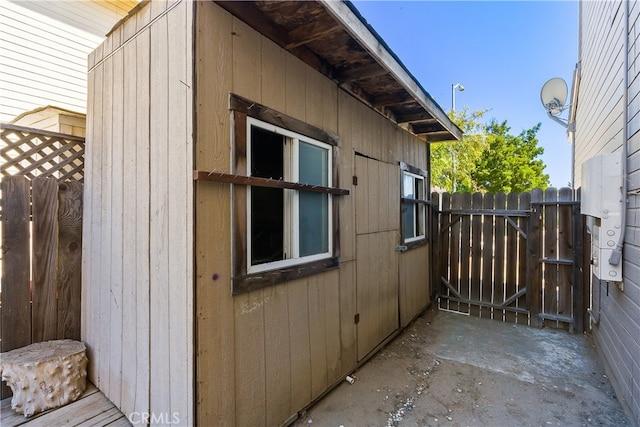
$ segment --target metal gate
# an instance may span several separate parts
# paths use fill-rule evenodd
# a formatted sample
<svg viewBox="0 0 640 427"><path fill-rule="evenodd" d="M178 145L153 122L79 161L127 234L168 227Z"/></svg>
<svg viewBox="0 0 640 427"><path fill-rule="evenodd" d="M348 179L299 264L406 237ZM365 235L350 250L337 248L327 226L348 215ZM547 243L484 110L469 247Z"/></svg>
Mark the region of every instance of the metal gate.
<svg viewBox="0 0 640 427"><path fill-rule="evenodd" d="M473 316L515 323L523 323L538 327L548 326L578 331L584 330L585 298L589 296L583 287L589 283L584 276L586 234L583 218L579 211L579 202L570 188L551 188L544 191L537 189L529 193L511 194L472 193L432 194L433 218L432 224L434 280L439 283L438 308Z"/></svg>

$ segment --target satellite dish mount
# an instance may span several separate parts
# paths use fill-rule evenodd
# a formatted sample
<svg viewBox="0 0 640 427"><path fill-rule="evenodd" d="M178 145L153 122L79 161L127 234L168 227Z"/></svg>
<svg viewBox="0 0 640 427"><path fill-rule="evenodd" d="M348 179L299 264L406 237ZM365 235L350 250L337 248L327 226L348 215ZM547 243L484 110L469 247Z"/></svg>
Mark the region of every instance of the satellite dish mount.
<svg viewBox="0 0 640 427"><path fill-rule="evenodd" d="M558 116L571 105L565 105L568 94L568 90L566 82L560 78L552 78L543 85L540 96L541 97L541 101L549 117L566 128L570 132L575 130L575 123L568 123L568 121Z"/></svg>

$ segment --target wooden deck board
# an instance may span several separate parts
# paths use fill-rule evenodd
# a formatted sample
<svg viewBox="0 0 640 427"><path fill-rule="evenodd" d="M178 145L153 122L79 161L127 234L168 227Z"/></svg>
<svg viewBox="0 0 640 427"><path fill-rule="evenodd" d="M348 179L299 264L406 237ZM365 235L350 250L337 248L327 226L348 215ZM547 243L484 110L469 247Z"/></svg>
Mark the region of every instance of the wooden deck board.
<svg viewBox="0 0 640 427"><path fill-rule="evenodd" d="M62 407L43 412L27 418L11 409L11 397L0 401L0 410L1 414L0 423L3 427L10 427L25 426L29 427L72 426L127 426L131 425L125 416L93 384L89 384L86 391L80 399Z"/></svg>

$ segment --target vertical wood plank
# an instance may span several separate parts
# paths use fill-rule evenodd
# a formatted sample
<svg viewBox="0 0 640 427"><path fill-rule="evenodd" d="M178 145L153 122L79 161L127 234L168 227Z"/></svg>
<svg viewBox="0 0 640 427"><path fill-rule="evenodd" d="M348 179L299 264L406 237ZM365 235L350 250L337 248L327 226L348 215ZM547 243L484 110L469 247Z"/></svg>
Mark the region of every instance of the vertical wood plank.
<svg viewBox="0 0 640 427"><path fill-rule="evenodd" d="M315 275L308 278L308 307L310 346L311 364L311 398L313 399L319 396L328 386L327 371L326 327L325 308L326 303L325 296L323 276Z"/></svg>
<svg viewBox="0 0 640 427"><path fill-rule="evenodd" d="M57 283L58 285L57 324L58 338L80 340L81 336L80 325L82 308L81 303L81 263L83 200L83 185L77 181L68 181L59 185L58 198L58 211L57 215L59 235Z"/></svg>
<svg viewBox="0 0 640 427"><path fill-rule="evenodd" d="M138 280L136 268L137 236L136 206L141 194L147 193L147 188L138 189L136 176L140 171L142 165L137 165L137 146L139 142L136 137L136 128L141 124L136 121L136 111L138 99L136 89L138 77L137 70L136 40L124 46L123 51L124 102L123 109L123 182L126 189L128 202L123 205L123 236L122 269L123 273L122 290L122 321L125 326L122 331L122 342L123 360L128 361L137 361L137 332L136 313L138 308L137 293ZM139 379L136 370L136 363L126 363L122 364L122 376L128 380L121 383L121 409L123 413L128 414L135 412L135 397ZM146 94L141 94L139 102L143 102ZM135 19L130 19L126 22L135 24Z"/></svg>
<svg viewBox="0 0 640 427"><path fill-rule="evenodd" d="M305 86L305 77L307 66L300 60L292 55L286 55L286 81L285 86L286 106L285 113L300 120L306 121L306 97L307 89ZM246 74L246 69L241 71Z"/></svg>
<svg viewBox="0 0 640 427"><path fill-rule="evenodd" d="M533 189L531 193L532 212L529 221L529 226L527 244L528 251L527 270L527 293L526 297L527 305L530 315L530 325L536 327L542 327L542 322L538 315L541 309L542 298L541 280L540 257L542 253L542 243L541 239L542 235L541 225L542 219L542 206L535 203L543 200L543 196L542 189Z"/></svg>
<svg viewBox="0 0 640 427"><path fill-rule="evenodd" d="M460 220L461 234L461 239L460 243L461 247L460 255L460 296L464 299L468 300L471 294L470 289L471 284L470 278L471 262L470 255L471 249L470 245L471 237L471 215L462 215ZM467 192L462 193L462 209L470 209L472 200L471 193ZM466 313L469 313L471 308L469 304L461 304L461 310Z"/></svg>
<svg viewBox="0 0 640 427"><path fill-rule="evenodd" d="M340 291L340 270L336 269L325 273L323 283L325 294L325 304L326 338L327 376L328 384L330 385L336 382L340 378L341 372L341 346Z"/></svg>
<svg viewBox="0 0 640 427"><path fill-rule="evenodd" d="M265 105L261 98L261 86L260 77L261 73L253 72L248 72L248 70L260 70L261 50L261 37L259 33L255 31L239 19L234 17L233 20L233 34L235 35L232 40L232 62L233 66L232 81L232 91L235 93ZM304 98L303 93L298 93L298 97L304 102ZM304 73L302 79L301 87L304 87Z"/></svg>
<svg viewBox="0 0 640 427"><path fill-rule="evenodd" d="M193 236L192 219L193 201L192 192L193 184L191 171L193 170L191 124L192 86L190 69L192 46L190 38L192 30L188 12L194 6L189 2L182 2L167 14L168 86L168 139L166 156L163 160L166 164L169 195L169 200L167 213L168 225L167 233L169 242L166 261L168 265L168 294L167 309L169 316L170 328L168 332L169 345L171 349L169 374L171 411L180 413L180 422L187 424L193 424L192 408L193 404L193 331L192 327L193 305L193 298L191 282L193 278L191 249L193 245Z"/></svg>
<svg viewBox="0 0 640 427"><path fill-rule="evenodd" d="M290 282L288 296L289 318L289 337L291 360L291 395L290 399L291 403L291 411L296 412L303 408L311 400L311 365L308 306L308 285L305 279Z"/></svg>
<svg viewBox="0 0 640 427"><path fill-rule="evenodd" d="M356 292L355 261L350 261L341 263L339 272L340 276L339 287L340 323L340 375L346 375L357 362L357 328L353 318L357 312L356 297Z"/></svg>
<svg viewBox="0 0 640 427"><path fill-rule="evenodd" d="M30 191L29 184L26 178L22 176L4 176L1 183L2 195L1 199L3 216L2 221L2 281L4 285L2 293L2 330L1 351L5 352L31 344L31 317L29 263L30 259L29 248L29 207ZM3 384L2 391L2 398L7 397L11 395L10 389Z"/></svg>
<svg viewBox="0 0 640 427"><path fill-rule="evenodd" d="M150 258L150 389L155 390L166 386L166 375L171 366L169 352L152 350L170 348L169 332L171 327L169 308L169 269L168 260L169 248L168 229L170 225L168 216L169 190L167 163L168 145L168 77L168 27L167 16L162 16L151 26L150 87L150 140L153 144L150 161L150 180L152 184L150 196ZM150 393L150 412L161 412L171 407L171 393Z"/></svg>
<svg viewBox="0 0 640 427"><path fill-rule="evenodd" d="M136 195L135 202L135 258L135 302L136 306L134 319L135 329L135 357L136 363L135 398L133 410L141 413L150 408L149 388L150 384L150 373L148 368L137 370L137 366L149 367L150 363L151 342L150 337L151 332L150 319L150 295L151 291L150 274L150 196L152 189L150 178L150 152L151 148L150 135L150 126L142 125L150 123L150 104L151 100L150 77L151 30L146 30L137 36L135 45L136 55L136 92L135 131L135 161L136 165L135 180Z"/></svg>
<svg viewBox="0 0 640 427"><path fill-rule="evenodd" d="M290 388L291 384L290 367L291 362L289 332L288 285L280 285L265 289L264 296L265 303L264 307L265 353L265 378L266 400L266 425L277 425L292 414Z"/></svg>
<svg viewBox="0 0 640 427"><path fill-rule="evenodd" d="M517 285L517 272L518 266L517 262L518 248L518 240L519 232L507 221L506 228L507 235L506 240L506 261L505 294L505 298L508 299L516 293ZM507 199L507 210L518 210L519 195L513 192L508 194ZM514 323L516 319L516 312L505 311L505 321ZM512 217L509 219L513 220L517 221L517 218Z"/></svg>
<svg viewBox="0 0 640 427"><path fill-rule="evenodd" d="M281 77L286 75L286 51L268 39L263 37L261 40L261 61L260 66L262 71L261 98L263 104L278 111L285 111L286 107L286 101L283 95L285 92L285 79Z"/></svg>
<svg viewBox="0 0 640 427"><path fill-rule="evenodd" d="M390 190L390 183L389 179L390 175L390 170L394 168L387 164L382 162L378 162L379 170L378 168L379 184L379 198L380 198L378 207L379 213L379 229L383 231L387 231L392 229L391 224L391 213L389 209L389 204L390 194L395 192ZM386 205L387 209L384 209Z"/></svg>
<svg viewBox="0 0 640 427"><path fill-rule="evenodd" d="M450 227L451 232L450 245L450 283L455 290L459 293L461 292L460 278L460 274L461 246L461 240L460 236L461 228L461 219L459 215L452 215L452 220L457 222ZM463 205L463 198L462 193L455 193L452 195L451 204L452 210L461 209ZM460 303L456 302L450 304L450 308L454 310L460 311L461 309Z"/></svg>
<svg viewBox="0 0 640 427"><path fill-rule="evenodd" d="M112 148L111 177L111 204L106 208L111 210L111 264L109 280L110 288L109 309L110 315L109 322L110 326L109 345L109 398L117 407L121 405L123 351L122 342L123 326L123 290L122 286L123 276L123 219L124 189L123 176L124 172L123 163L123 101L124 97L123 64L123 51L118 49L112 57L113 68L112 91L112 107L111 124L112 128L111 139Z"/></svg>
<svg viewBox="0 0 640 427"><path fill-rule="evenodd" d="M495 218L486 214L483 218L483 233L482 264L481 301L485 302L492 303L494 255L494 229ZM482 205L482 209L493 209L495 202L494 194L490 193L485 193L483 198ZM480 307L480 317L492 320L494 311L492 308Z"/></svg>
<svg viewBox="0 0 640 427"><path fill-rule="evenodd" d="M393 164L388 167L388 173L387 177L389 184L387 195L387 213L388 219L387 230L400 230L400 209L401 187L400 179L401 173L397 164Z"/></svg>
<svg viewBox="0 0 640 427"><path fill-rule="evenodd" d="M352 140L352 129L351 116L353 109L349 107L351 101L346 93L340 92L338 95L338 133L341 137L341 146L338 150L338 164L333 166L338 168L339 178L339 187L350 190L350 196L335 198L333 202L339 204L340 236L340 243L341 259L342 263L353 260L355 256L355 224L354 195L357 194L357 187L353 186L353 177L355 174L355 157L353 153Z"/></svg>
<svg viewBox="0 0 640 427"><path fill-rule="evenodd" d="M234 303L231 294L231 247L213 242L232 242L231 217L231 196L230 186L213 186L198 182L195 189L195 212L196 316L196 345L197 353L196 366L197 424L205 425L213 421L221 425L237 425L235 414L235 354L230 349L235 348L235 322ZM218 142L230 139L230 115L228 109L228 96L232 90L233 64L233 17L212 2L195 2L196 12L195 44L196 48L196 118L195 165L197 169L215 168L222 171L229 171L232 156L228 144Z"/></svg>
<svg viewBox="0 0 640 427"><path fill-rule="evenodd" d="M368 215L369 227L369 232L376 232L380 231L380 168L384 166L380 162L371 159L367 159L367 183L368 187L367 196L368 206L366 210Z"/></svg>
<svg viewBox="0 0 640 427"><path fill-rule="evenodd" d="M80 316L80 339L85 342L87 349L87 357L91 355L90 344L87 339L91 326L90 315L88 311L93 309L91 303L91 290L88 285L92 276L91 262L88 261L92 251L93 242L87 230L90 230L93 211L91 199L93 195L92 187L95 180L93 172L94 165L93 160L93 154L95 151L92 143L85 144L85 167L84 179L85 187L83 193L87 195L87 202L84 201L82 222L83 232L83 243L80 247L81 275L81 297L80 306L85 308L86 312ZM96 121L94 105L95 100L98 96L96 86L95 71L90 71L87 77L87 105L86 142L95 140ZM92 381L91 368L87 367L87 373L88 379ZM90 68L94 67L90 60Z"/></svg>
<svg viewBox="0 0 640 427"><path fill-rule="evenodd" d="M477 299L481 302L482 298L481 286L482 280L481 274L482 260L482 251L483 245L482 241L483 221L483 215L473 215L472 220L472 239L471 243L472 253L471 278L471 283L470 298L474 300ZM481 193L475 192L472 196L472 201L471 205L472 209L482 209L483 198ZM470 306L470 312L472 316L480 316L480 306Z"/></svg>
<svg viewBox="0 0 640 427"><path fill-rule="evenodd" d="M429 209L430 219L430 286L430 298L432 298L439 293L439 289L441 273L441 247L440 242L441 238L439 225L440 225L439 217L440 205L440 200L439 193L435 192L432 192L430 197L431 205Z"/></svg>
<svg viewBox="0 0 640 427"><path fill-rule="evenodd" d="M58 186L55 178L43 178L37 177L32 182L33 242L33 277L31 314L32 318L31 331L32 342L40 342L57 339L57 289L56 278L58 255Z"/></svg>
<svg viewBox="0 0 640 427"><path fill-rule="evenodd" d="M355 225L356 235L370 232L369 219L367 212L368 206L369 183L368 176L368 163L366 158L356 155L355 158L355 172L358 179L358 185L354 188L355 192L355 204L354 208L356 213L355 220Z"/></svg>
<svg viewBox="0 0 640 427"><path fill-rule="evenodd" d="M587 330L587 317L586 308L587 304L584 303L585 298L590 297L589 286L588 281L584 280L584 275L585 265L588 265L585 258L588 251L586 249L588 240L584 216L580 214L580 205L574 205L572 211L574 228L573 229L574 234L573 239L573 258L575 263L573 267L573 282L574 286L573 305L573 311L575 322L575 330L578 334ZM575 200L580 201L581 190L577 189Z"/></svg>
<svg viewBox="0 0 640 427"><path fill-rule="evenodd" d="M543 217L544 222L543 235L543 258L555 261L558 257L558 251L557 247L558 241L558 235L557 231L558 223L558 205L545 205ZM543 299L542 312L555 315L558 313L558 276L559 270L557 264L550 263L546 263L542 265L543 271L543 287L542 285ZM544 191L544 202L556 202L558 194L556 188L549 188ZM552 321L547 321L549 325L558 326L558 322Z"/></svg>
<svg viewBox="0 0 640 427"><path fill-rule="evenodd" d="M452 217L451 214L443 213L440 216L440 233L439 237L440 241L440 277L437 277L435 284L436 288L441 292L445 289L442 284L442 280L449 280L450 284L450 257L451 245L450 241L451 237L451 230L449 226ZM450 209L451 202L450 197L450 193L446 192L442 194L440 210L443 211ZM440 300L440 308L449 308L450 304L448 300ZM450 292L446 289L445 294L449 296Z"/></svg>
<svg viewBox="0 0 640 427"><path fill-rule="evenodd" d="M573 207L570 205L560 205L558 209L558 226L557 230L558 248L558 259L573 260L575 266L576 259L573 255L574 234L573 229L579 225L573 221ZM558 314L562 316L567 316L575 319L573 311L573 295L574 289L573 265L559 265L558 284L559 288L558 295ZM561 188L558 192L558 200L561 202L571 202L573 199L573 191L569 188Z"/></svg>
<svg viewBox="0 0 640 427"><path fill-rule="evenodd" d="M504 302L505 298L504 288L505 284L505 263L506 251L505 219L502 217L495 217L495 241L494 254L495 254L493 286L493 303L500 304ZM503 193L497 193L495 196L495 209L504 210L506 207L506 195ZM494 314L493 319L504 321L504 310L494 310Z"/></svg>
<svg viewBox="0 0 640 427"><path fill-rule="evenodd" d="M111 183L112 155L113 88L113 56L103 62L104 73L102 83L102 103L101 107L102 117L102 149L101 164L102 168L101 179L98 193L100 198L97 207L101 213L100 223L95 226L100 230L100 235L96 241L99 242L100 254L98 259L100 264L100 272L95 283L96 288L100 290L99 304L97 308L99 312L99 322L96 326L96 331L99 337L98 347L98 376L96 385L107 397L111 397L109 368L110 360L110 348L109 350L111 327L110 323L111 289L111 234L112 217L110 209L112 204L112 187ZM105 46L110 42L108 37ZM105 49L105 54L111 50Z"/></svg>
<svg viewBox="0 0 640 427"><path fill-rule="evenodd" d="M527 286L527 247L529 236L528 237L529 223L529 217L518 217L518 224L521 230L523 230L527 233L527 237L519 236L518 249L518 278L517 291L519 291ZM531 210L531 195L529 192L520 194L519 203L520 210ZM521 314L517 314L516 321L520 324L529 324L529 319L527 315ZM526 302L526 298L521 297L516 302L516 307L527 307Z"/></svg>
<svg viewBox="0 0 640 427"><path fill-rule="evenodd" d="M249 426L265 426L266 399L265 378L265 355L264 346L265 340L264 317L264 290L259 290L234 297L236 309L235 336L236 367L235 371L236 395L236 411L235 415L238 425Z"/></svg>
<svg viewBox="0 0 640 427"><path fill-rule="evenodd" d="M88 365L88 379L99 387L100 346L101 342L100 329L102 325L100 321L101 310L100 306L101 298L101 243L102 217L101 200L102 174L103 166L102 162L103 152L103 114L96 114L89 116L90 132L86 143L85 166L85 211L83 215L84 230L83 275L82 297L85 310L82 316L85 327L82 336L87 348L87 357L95 362ZM104 63L96 67L89 75L89 79L92 83L93 90L89 90L92 100L90 106L94 112L102 111L103 96Z"/></svg>
<svg viewBox="0 0 640 427"><path fill-rule="evenodd" d="M383 279L381 283L381 303L386 305L386 318L384 322L383 332L378 343L398 329L400 320L398 311L399 309L399 253L394 249L398 242L397 237L400 231L396 230L383 233L382 245L380 245L379 259L383 259L384 272ZM418 281L415 275L418 269L412 268L411 273L412 279L410 283L411 289L411 293L414 297L417 305L420 305L420 293L417 288L421 286L425 289L424 281ZM426 264L426 256L422 261Z"/></svg>

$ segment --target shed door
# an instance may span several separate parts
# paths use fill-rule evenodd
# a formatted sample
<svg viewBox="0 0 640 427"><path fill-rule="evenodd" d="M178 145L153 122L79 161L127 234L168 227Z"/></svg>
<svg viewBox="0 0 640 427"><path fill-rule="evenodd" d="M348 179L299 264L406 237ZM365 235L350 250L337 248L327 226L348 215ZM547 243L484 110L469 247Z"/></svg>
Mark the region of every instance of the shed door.
<svg viewBox="0 0 640 427"><path fill-rule="evenodd" d="M400 234L399 225L399 166L356 155L355 159L357 182L355 189L356 205L356 280L357 310L359 321L357 325L357 337L358 360L362 359L386 338L399 328L398 303L399 288L398 283L398 253L394 250L398 243Z"/></svg>

